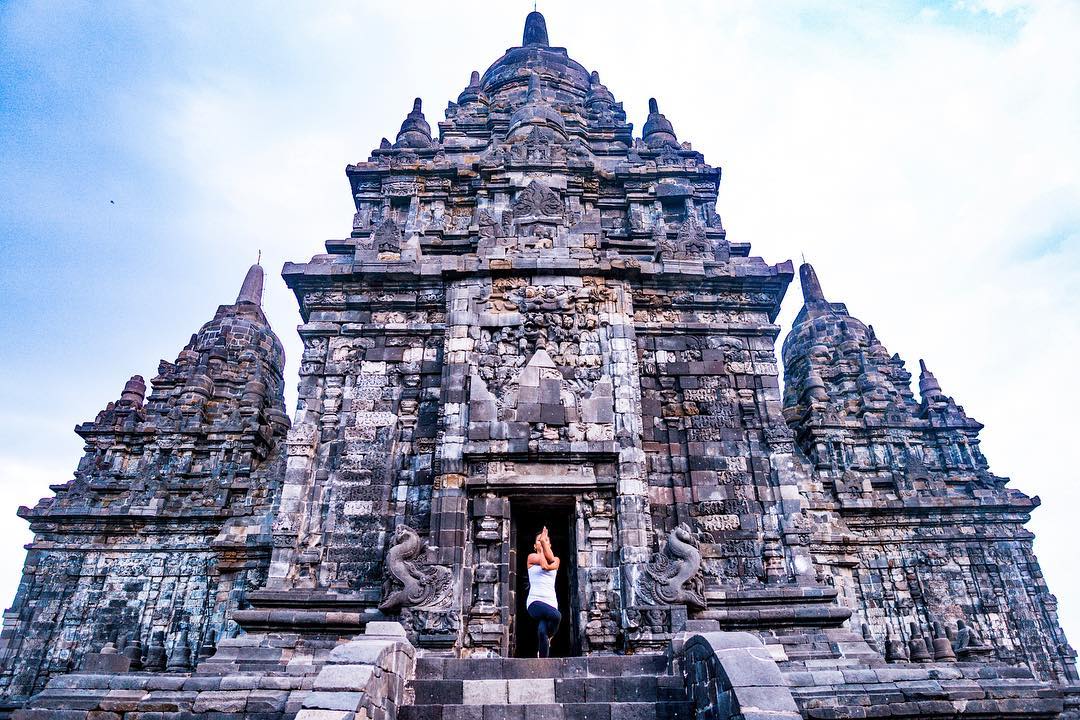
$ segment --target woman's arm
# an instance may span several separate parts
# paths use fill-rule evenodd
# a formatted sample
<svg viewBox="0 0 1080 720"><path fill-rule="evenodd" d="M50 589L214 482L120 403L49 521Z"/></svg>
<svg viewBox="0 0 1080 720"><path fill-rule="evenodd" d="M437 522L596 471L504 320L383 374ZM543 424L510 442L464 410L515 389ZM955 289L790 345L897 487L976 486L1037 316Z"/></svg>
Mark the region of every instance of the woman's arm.
<svg viewBox="0 0 1080 720"><path fill-rule="evenodd" d="M560 565L560 561L558 557L554 555L550 545L550 541L545 534L541 539L541 546L543 553L540 559L540 564L543 569L548 571L558 569Z"/></svg>

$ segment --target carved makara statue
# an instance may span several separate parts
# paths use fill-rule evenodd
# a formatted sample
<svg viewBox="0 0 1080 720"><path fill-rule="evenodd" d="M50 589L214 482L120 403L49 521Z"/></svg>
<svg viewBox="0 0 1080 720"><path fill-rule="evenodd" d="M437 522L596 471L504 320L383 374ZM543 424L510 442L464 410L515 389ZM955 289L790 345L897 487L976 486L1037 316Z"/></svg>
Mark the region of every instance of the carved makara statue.
<svg viewBox="0 0 1080 720"><path fill-rule="evenodd" d="M451 599L452 584L450 570L442 566L423 564L426 547L419 535L410 526L402 525L396 529L393 543L388 550L385 559L385 569L388 576L386 589L379 609L385 612L407 607L411 608L438 609L447 607Z"/></svg>
<svg viewBox="0 0 1080 720"><path fill-rule="evenodd" d="M670 532L663 550L655 554L645 569L645 576L641 577L640 588L641 595L652 604L683 604L696 609L705 609L707 605L704 595L704 582L701 570L701 556L696 538L688 525L684 522Z"/></svg>

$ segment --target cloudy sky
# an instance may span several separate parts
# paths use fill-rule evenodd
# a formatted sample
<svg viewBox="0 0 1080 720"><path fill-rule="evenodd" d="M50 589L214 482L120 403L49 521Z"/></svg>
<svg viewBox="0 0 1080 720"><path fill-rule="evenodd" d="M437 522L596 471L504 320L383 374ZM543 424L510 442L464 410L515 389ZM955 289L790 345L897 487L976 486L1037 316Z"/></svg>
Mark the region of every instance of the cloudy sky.
<svg viewBox="0 0 1080 720"><path fill-rule="evenodd" d="M894 2L592 1L542 0L553 43L602 76L639 129L653 95L680 135L725 172L718 206L731 239L751 243L771 263L804 255L815 263L828 297L846 302L913 371L925 357L946 390L987 426L983 447L995 471L1044 503L1031 522L1039 555L1074 643L1080 643L1080 587L1073 555L1080 494L1077 361L1080 337L1080 4L1073 0L898 0ZM275 276L285 260L301 261L320 251L324 240L349 234L352 211L344 169L394 133L417 95L433 125L475 69L482 71L519 38L531 1L381 2L251 3L6 0L0 12L0 434L0 605L14 594L28 532L13 512L71 477L82 448L71 429L116 398L129 374L154 375L159 358L171 359L220 302L230 302L259 248L269 271L266 308L289 353L288 385L294 388L298 351L296 302ZM780 320L789 324L800 303L793 287Z"/></svg>

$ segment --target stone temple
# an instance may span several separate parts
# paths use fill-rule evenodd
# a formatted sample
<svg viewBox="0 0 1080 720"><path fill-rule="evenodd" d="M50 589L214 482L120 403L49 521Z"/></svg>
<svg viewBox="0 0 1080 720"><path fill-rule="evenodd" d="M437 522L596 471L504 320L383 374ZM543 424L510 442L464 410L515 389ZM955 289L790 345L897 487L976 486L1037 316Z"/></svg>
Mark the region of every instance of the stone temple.
<svg viewBox="0 0 1080 720"><path fill-rule="evenodd" d="M471 79L433 132L418 99L396 135L346 172L356 208L350 237L326 242L326 253L283 269L303 320L298 405L290 423L283 403L283 350L261 309L263 268L252 266L240 290L149 383L132 376L115 402L75 430L87 443L74 477L33 508L19 509L36 534L0 642L2 715L26 720L233 720L546 719L1047 718L1080 716L1076 664L1024 525L1039 504L991 472L978 444L980 429L921 362L917 397L904 361L828 293L809 264L799 269L803 306L776 357L777 313L795 272L791 262L770 264L727 235L714 207L721 173L682 140L654 100L639 137L601 78L549 43L544 17L533 12L520 43ZM563 560L557 588L564 618L551 659L536 659L534 624L524 611L526 553L544 524Z"/></svg>

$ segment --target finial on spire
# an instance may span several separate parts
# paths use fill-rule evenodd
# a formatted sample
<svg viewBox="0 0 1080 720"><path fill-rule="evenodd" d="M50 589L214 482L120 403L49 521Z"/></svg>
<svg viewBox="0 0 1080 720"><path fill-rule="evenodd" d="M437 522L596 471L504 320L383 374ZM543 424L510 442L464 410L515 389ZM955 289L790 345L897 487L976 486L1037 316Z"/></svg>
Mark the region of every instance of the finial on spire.
<svg viewBox="0 0 1080 720"><path fill-rule="evenodd" d="M260 265L261 267L261 249L258 249L257 254L257 260L256 265Z"/></svg>
<svg viewBox="0 0 1080 720"><path fill-rule="evenodd" d="M650 98L648 103L649 107L649 114L642 130L642 138L650 148L656 149L666 146L678 149L679 144L671 122L659 111L657 102L655 98Z"/></svg>
<svg viewBox="0 0 1080 720"><path fill-rule="evenodd" d="M457 105L464 105L479 101L480 85L480 75L478 71L473 70L470 75L469 85L459 94L457 101Z"/></svg>
<svg viewBox="0 0 1080 720"><path fill-rule="evenodd" d="M924 401L931 401L942 397L944 394L940 385L933 373L927 367L923 359L919 359L920 371L919 385L920 395Z"/></svg>
<svg viewBox="0 0 1080 720"><path fill-rule="evenodd" d="M236 304L247 303L253 304L257 306L261 306L263 291L263 286L264 274L260 264L255 264L248 269L241 288L236 300Z"/></svg>
<svg viewBox="0 0 1080 720"><path fill-rule="evenodd" d="M141 375L133 375L125 385L120 399L121 403L130 406L141 406L145 400L146 385L144 379Z"/></svg>
<svg viewBox="0 0 1080 720"><path fill-rule="evenodd" d="M535 10L529 14L526 19L523 35L522 46L549 46L549 37L545 19L543 15Z"/></svg>
<svg viewBox="0 0 1080 720"><path fill-rule="evenodd" d="M804 304L818 303L822 303L826 302L817 274L812 265L804 261L800 268L800 281L804 300Z"/></svg>
<svg viewBox="0 0 1080 720"><path fill-rule="evenodd" d="M414 99L411 112L406 117L398 133L394 147L426 148L432 146L431 130L422 111L422 99L418 97Z"/></svg>

